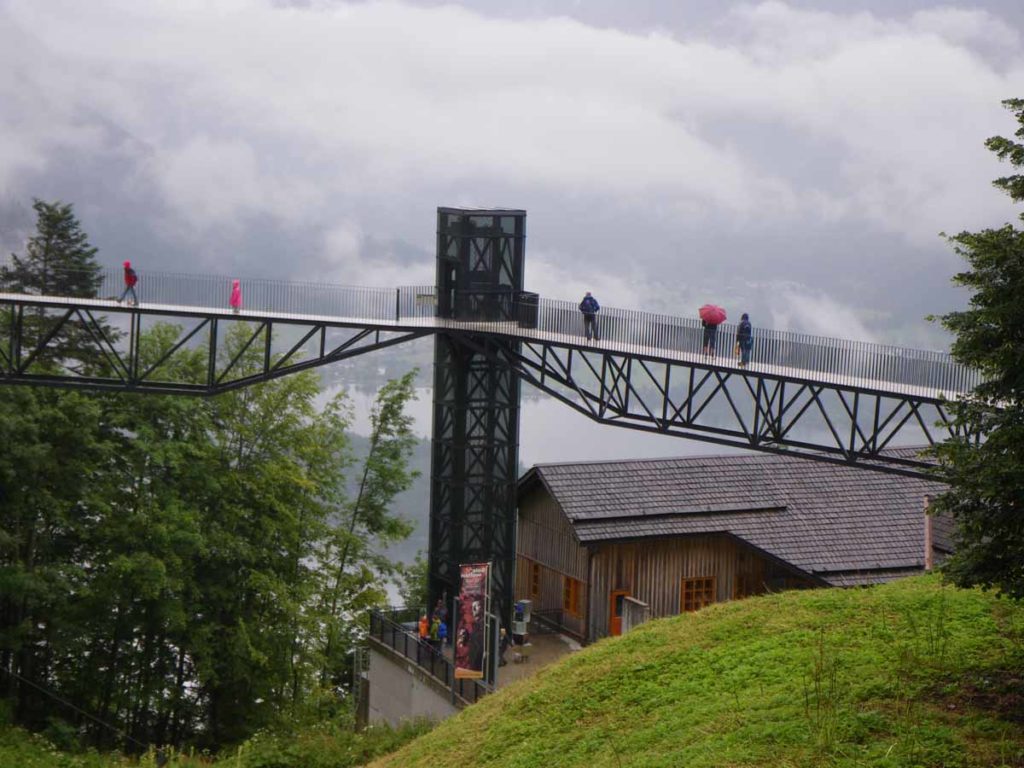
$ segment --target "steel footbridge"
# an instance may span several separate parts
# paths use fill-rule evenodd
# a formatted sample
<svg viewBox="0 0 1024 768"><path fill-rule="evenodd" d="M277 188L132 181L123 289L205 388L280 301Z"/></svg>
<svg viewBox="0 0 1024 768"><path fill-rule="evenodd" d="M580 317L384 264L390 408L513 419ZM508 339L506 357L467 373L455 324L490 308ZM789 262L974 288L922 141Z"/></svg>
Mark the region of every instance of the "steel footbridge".
<svg viewBox="0 0 1024 768"><path fill-rule="evenodd" d="M137 305L120 304L121 272L100 272L98 289L89 296L68 295L58 274L41 293L0 293L0 384L179 395L212 395L428 337L434 338L434 405L431 518L431 572L433 593L455 589L458 562L495 561L495 590L503 615L510 610L514 541L520 387L523 381L592 419L607 425L914 476L925 474L929 461L886 450L897 445L932 445L954 434L947 406L979 383L978 373L951 360L950 354L756 328L750 364L742 367L732 354L735 326L720 326L717 354L705 354L699 319L604 307L598 316L601 341L587 341L576 302L545 298L524 290L525 211L439 208L436 285L377 289L242 279L243 309L228 308L231 278L140 271ZM70 337L100 362L83 372L61 363L57 349ZM202 349L205 370L182 375L175 357ZM150 335L158 325L164 330L156 347ZM258 353L259 365L240 365Z"/></svg>
<svg viewBox="0 0 1024 768"><path fill-rule="evenodd" d="M212 395L437 334L453 337L513 370L519 378L597 422L756 450L801 454L812 459L864 464L874 469L917 474L928 462L886 456L886 449L899 443L933 444L949 435L946 403L970 391L979 380L975 372L954 362L948 354L756 328L750 365L743 367L732 353L736 330L727 324L720 328L716 355L705 354L699 320L627 310L603 309L599 316L600 341L585 340L580 314L574 303L505 292L457 293L452 309L441 316L434 285L382 289L253 280L241 282L245 308L238 312L226 307L230 278L145 272L139 286L141 301L135 306L107 298L0 293L0 383L187 395ZM83 374L41 366L49 347L71 328L107 363L102 373ZM176 379L169 363L180 350L200 346L208 352L202 379ZM178 332L173 345L143 354L145 332L159 323ZM224 351L226 329L245 328L246 340L232 356ZM237 370L240 356L252 348L262 351L260 370ZM100 295L116 295L121 276L104 272Z"/></svg>

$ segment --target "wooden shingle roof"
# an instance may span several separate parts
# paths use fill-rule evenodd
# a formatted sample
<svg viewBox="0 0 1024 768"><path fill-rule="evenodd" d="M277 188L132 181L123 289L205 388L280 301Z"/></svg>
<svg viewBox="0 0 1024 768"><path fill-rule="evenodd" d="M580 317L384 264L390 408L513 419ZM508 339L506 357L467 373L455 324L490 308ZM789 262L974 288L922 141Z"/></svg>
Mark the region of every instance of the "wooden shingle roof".
<svg viewBox="0 0 1024 768"><path fill-rule="evenodd" d="M924 567L924 496L939 494L945 487L935 482L783 456L747 455L537 465L523 480L535 473L565 513L581 543L718 533L729 534L805 572L836 585L887 580ZM949 551L946 526L935 525L936 549Z"/></svg>

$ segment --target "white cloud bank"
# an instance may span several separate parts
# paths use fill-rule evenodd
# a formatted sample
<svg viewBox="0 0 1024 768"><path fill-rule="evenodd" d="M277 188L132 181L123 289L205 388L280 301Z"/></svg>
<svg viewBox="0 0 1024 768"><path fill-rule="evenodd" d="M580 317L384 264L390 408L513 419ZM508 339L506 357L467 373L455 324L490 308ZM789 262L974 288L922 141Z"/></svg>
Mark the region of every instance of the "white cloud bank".
<svg viewBox="0 0 1024 768"><path fill-rule="evenodd" d="M184 239L237 232L255 220L312 232L320 247L296 271L332 264L347 275L359 270L365 233L388 227L391 236L431 251L433 235L401 211L426 212L437 204L597 200L628 218L634 210L656 210L661 235L701 224L753 235L765 228L799 233L809 225L874 230L915 247L935 246L935 232L1000 223L1011 209L988 185L996 171L981 140L1008 127L1000 99L1024 93L1024 65L1018 33L985 11L942 7L898 19L798 9L776 1L724 10L719 32L702 37L630 34L566 19L497 20L454 6L422 8L391 1L281 8L265 0L0 0L0 193L22 194L23 179L56 172L54 157L102 151L126 160L134 172L120 181L163 201L163 230ZM624 269L619 252L560 253L533 242L536 273L544 288L597 286L625 305L666 290L640 243ZM366 274L396 282L430 273L429 264L412 271L384 253ZM825 294L813 314L842 313ZM515 192L517 200L489 200L495 189Z"/></svg>

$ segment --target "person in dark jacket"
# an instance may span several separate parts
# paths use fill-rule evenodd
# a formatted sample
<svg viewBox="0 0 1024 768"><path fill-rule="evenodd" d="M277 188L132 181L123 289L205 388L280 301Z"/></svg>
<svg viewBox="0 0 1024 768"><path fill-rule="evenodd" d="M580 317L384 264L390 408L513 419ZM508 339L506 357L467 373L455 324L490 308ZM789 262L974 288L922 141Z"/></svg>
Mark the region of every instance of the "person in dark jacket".
<svg viewBox="0 0 1024 768"><path fill-rule="evenodd" d="M120 304L130 292L131 298L130 305L137 306L138 300L135 289L138 279L137 274L131 266L131 262L127 260L123 261L124 275L124 280L125 288L121 295L117 300Z"/></svg>
<svg viewBox="0 0 1024 768"><path fill-rule="evenodd" d="M737 328L736 341L740 357L739 367L745 367L749 364L753 341L751 324L747 313L743 313L739 324Z"/></svg>
<svg viewBox="0 0 1024 768"><path fill-rule="evenodd" d="M592 296L591 292L588 291L578 307L583 316L585 337L589 341L593 335L594 341L600 341L600 337L596 321L596 316L600 308L596 299Z"/></svg>
<svg viewBox="0 0 1024 768"><path fill-rule="evenodd" d="M714 357L716 349L718 325L710 323L702 319L701 321L703 328L703 350L705 354Z"/></svg>

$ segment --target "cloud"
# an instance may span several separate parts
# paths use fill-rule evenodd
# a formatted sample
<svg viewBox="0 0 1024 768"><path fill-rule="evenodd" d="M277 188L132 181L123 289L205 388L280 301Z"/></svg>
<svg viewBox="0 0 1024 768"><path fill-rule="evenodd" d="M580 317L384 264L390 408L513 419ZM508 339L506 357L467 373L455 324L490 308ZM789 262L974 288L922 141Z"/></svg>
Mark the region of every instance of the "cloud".
<svg viewBox="0 0 1024 768"><path fill-rule="evenodd" d="M393 287L401 285L433 285L435 268L432 254L421 254L412 267L402 263L402 259L395 254L394 243L380 242L370 239L357 221L347 220L338 223L327 231L317 257L317 263L314 271L326 281L346 285L359 284L380 287Z"/></svg>
<svg viewBox="0 0 1024 768"><path fill-rule="evenodd" d="M178 147L170 148L152 157L144 172L162 193L164 199L178 217L189 220L200 235L212 227L240 226L250 217L259 215L270 216L286 224L295 225L306 223L316 215L323 198L316 186L294 173L278 173L262 165L252 145L238 139L216 139L200 134Z"/></svg>
<svg viewBox="0 0 1024 768"><path fill-rule="evenodd" d="M1024 68L1018 33L991 12L943 6L904 16L807 10L775 1L722 9L720 22L682 34L629 32L561 17L497 18L453 5L422 7L396 2L316 3L296 8L258 0L91 0L8 0L0 5L0 191L30 197L37 188L86 191L82 207L112 230L119 224L111 200L146 199L145 226L170 249L239 254L232 268L259 274L275 269L368 285L431 281L434 205L499 203L530 208L529 279L546 294L572 298L589 287L611 304L672 309L724 295L744 304L743 285L788 278L808 287L778 322L855 328L866 333L882 317L870 308L899 286L861 286L861 275L905 262L908 270L949 272L950 256L934 234L999 223L1014 213L988 181L1000 171L980 142L989 135L1013 130L998 100L1022 92ZM854 290L866 305L860 326L840 307L855 305Z"/></svg>
<svg viewBox="0 0 1024 768"><path fill-rule="evenodd" d="M872 342L880 341L855 310L838 302L826 294L800 285L778 284L766 287L769 298L769 312L767 326L782 331L794 330L827 337Z"/></svg>

